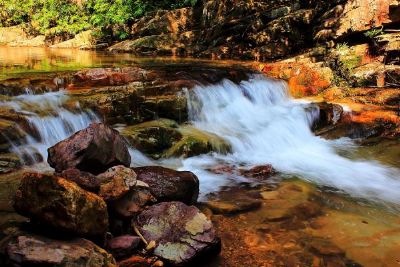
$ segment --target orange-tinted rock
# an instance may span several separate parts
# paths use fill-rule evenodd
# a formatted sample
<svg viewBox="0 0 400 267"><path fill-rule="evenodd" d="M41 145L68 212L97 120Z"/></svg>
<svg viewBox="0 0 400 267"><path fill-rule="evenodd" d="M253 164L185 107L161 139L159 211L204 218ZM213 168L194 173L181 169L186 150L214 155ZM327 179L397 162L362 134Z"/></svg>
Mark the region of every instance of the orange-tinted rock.
<svg viewBox="0 0 400 267"><path fill-rule="evenodd" d="M120 262L118 262L118 266L121 267L152 267L152 260L150 260L140 256L133 256L129 258Z"/></svg>
<svg viewBox="0 0 400 267"><path fill-rule="evenodd" d="M115 130L101 123L93 123L88 127L78 132L48 149L48 162L58 173L70 168L74 168L96 174L102 173L111 167L118 165L123 165L129 167L131 159L126 143L122 136Z"/></svg>
<svg viewBox="0 0 400 267"><path fill-rule="evenodd" d="M349 1L345 4L343 12L339 20L335 36L337 38L346 36L353 33L361 32L380 27L392 23L400 22L400 3L395 0L359 0L357 1Z"/></svg>
<svg viewBox="0 0 400 267"><path fill-rule="evenodd" d="M109 169L105 172L96 177L100 180L104 182L100 185L99 196L101 197L106 201L111 201L116 200L120 198L126 194L132 188L136 185L136 180L137 176L135 172L131 169L121 165L115 166Z"/></svg>
<svg viewBox="0 0 400 267"><path fill-rule="evenodd" d="M82 189L74 183L59 177L49 175L34 173L26 173L23 178L20 186L15 195L14 204L15 210L22 215L28 217L33 221L39 223L44 226L48 226L64 232L87 236L95 236L104 234L108 228L108 215L106 203L98 196Z"/></svg>
<svg viewBox="0 0 400 267"><path fill-rule="evenodd" d="M262 70L267 76L275 78L283 79L288 81L289 90L292 96L297 97L302 97L306 96L315 95L327 88L331 85L331 75L330 71L326 68L321 68L319 65L311 63L280 62L276 62L278 63L273 63L262 65Z"/></svg>

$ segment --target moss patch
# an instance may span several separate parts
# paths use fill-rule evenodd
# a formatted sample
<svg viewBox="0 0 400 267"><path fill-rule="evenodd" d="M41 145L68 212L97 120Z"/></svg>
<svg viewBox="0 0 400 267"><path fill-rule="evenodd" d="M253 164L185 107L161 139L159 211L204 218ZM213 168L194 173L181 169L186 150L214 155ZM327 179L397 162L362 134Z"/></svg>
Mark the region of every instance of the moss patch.
<svg viewBox="0 0 400 267"><path fill-rule="evenodd" d="M159 119L127 127L121 132L134 147L153 158L185 157L189 157L208 153L213 151L221 153L228 153L231 149L229 144L223 139L213 134L199 130L189 125L179 125L174 121L166 119Z"/></svg>

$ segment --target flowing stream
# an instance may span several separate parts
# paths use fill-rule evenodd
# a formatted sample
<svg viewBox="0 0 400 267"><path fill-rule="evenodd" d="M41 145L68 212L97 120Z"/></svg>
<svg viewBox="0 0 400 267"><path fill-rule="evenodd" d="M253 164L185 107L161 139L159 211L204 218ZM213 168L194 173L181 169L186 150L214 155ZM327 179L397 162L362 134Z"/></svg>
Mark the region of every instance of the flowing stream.
<svg viewBox="0 0 400 267"><path fill-rule="evenodd" d="M200 180L201 201L200 206L214 200L231 203L247 198L263 202L259 209L244 212L237 216L215 216L223 242L222 262L235 263L231 265L217 264L209 266L262 266L266 262L278 262L289 255L306 260L324 257L308 249L309 241L328 240L341 248L349 258L366 266L397 266L400 261L398 250L400 243L399 213L400 195L400 174L398 161L400 142L396 140L382 142L375 146L358 146L349 139L327 140L314 135L310 128L319 115L318 107L306 101L290 98L286 82L268 79L260 74L238 84L227 80L211 85L198 85L185 92L188 100L190 123L199 130L209 132L224 138L231 145L231 154L214 153L183 159L173 159L151 160L136 149L129 148L134 166L160 165L195 172ZM91 124L102 120L92 111L79 106L79 98L74 102L64 90L33 95L28 89L24 94L16 96L11 87L0 100L0 107L14 110L26 118L26 122L19 126L27 132L25 139L10 141L13 151L28 164L46 162L48 148ZM7 59L1 78L22 77L28 73L34 76L34 72L47 72L82 68L124 61L127 65L137 59L130 55L104 55L91 51L81 51L77 54L67 50L32 50L33 55L10 56L0 50L6 57L0 57L0 64ZM226 166L236 170L270 163L279 173L265 181L242 177L236 174L215 174L210 169ZM9 214L9 199L17 187L21 171L2 174L0 197L1 214ZM33 165L34 169L42 171L50 167L45 163ZM50 58L53 65L46 69L41 65ZM15 48L14 55L20 55L20 48ZM124 125L113 125L118 129L123 129ZM344 254L327 256L341 258ZM65 55L78 57L69 59Z"/></svg>
<svg viewBox="0 0 400 267"><path fill-rule="evenodd" d="M67 110L64 106L68 98L65 91L51 92L43 94L33 94L27 90L27 94L16 96L10 101L0 102L1 105L8 106L26 117L31 133L27 134L25 140L22 140L22 144L12 143L13 151L22 159L27 162L35 163L42 159L47 160L47 149L58 142L67 138L74 133L85 128L91 123L99 120L95 113L89 110L82 110L76 102L73 111Z"/></svg>
<svg viewBox="0 0 400 267"><path fill-rule="evenodd" d="M350 141L345 139L330 141L315 136L310 129L313 122L318 116L318 112L312 111L307 103L296 101L289 96L286 83L267 79L260 75L238 85L226 80L219 84L208 86L199 86L188 92L190 116L192 123L198 128L215 134L224 138L232 145L233 153L226 155L201 156L184 160L182 169L188 169L198 174L201 180L202 189L203 193L216 190L216 185L224 185L225 181L221 177L205 171L208 167L222 163L232 165L252 166L266 164L270 164L280 172L295 175L303 179L325 186L333 187L353 196L379 201L400 204L400 189L399 170L385 166L375 161L351 160L337 154L337 150L346 147L353 146Z"/></svg>
<svg viewBox="0 0 400 267"><path fill-rule="evenodd" d="M270 164L280 172L298 177L325 186L333 187L353 196L374 200L395 203L400 203L400 190L399 171L372 161L351 160L338 155L337 148L353 146L348 140L329 141L315 136L310 129L312 123L318 116L318 110L303 101L297 101L289 97L286 83L268 79L258 75L238 85L228 80L209 86L196 86L193 90L187 91L189 113L191 121L195 127L215 134L227 140L232 147L232 153L225 155L220 154L204 155L183 160L181 169L194 171L201 178L201 192L203 196L210 192L218 191L219 187L227 184L233 178L212 174L206 170L221 163L228 165L252 167L257 165ZM64 91L53 92L37 95L28 92L27 94L14 97L11 101L2 102L1 104L12 108L17 112L25 115L32 131L21 144L13 144L13 151L26 161L33 162L47 159L47 148L68 137L73 133L86 127L92 122L99 121L98 117L90 110L82 110L76 102L72 112L64 107L68 97ZM131 149L132 156L139 165L149 164L153 163L138 151ZM167 161L162 161L154 164L163 164ZM240 181L244 177L234 177Z"/></svg>

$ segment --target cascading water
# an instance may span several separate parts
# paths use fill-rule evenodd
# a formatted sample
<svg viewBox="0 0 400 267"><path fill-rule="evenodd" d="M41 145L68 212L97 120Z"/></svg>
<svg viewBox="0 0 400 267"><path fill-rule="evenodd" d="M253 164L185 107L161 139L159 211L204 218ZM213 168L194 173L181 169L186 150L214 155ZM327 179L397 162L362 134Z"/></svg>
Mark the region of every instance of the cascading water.
<svg viewBox="0 0 400 267"><path fill-rule="evenodd" d="M13 151L26 161L34 163L42 159L47 160L47 149L62 140L68 137L72 134L86 127L92 122L98 121L97 116L91 110L82 110L77 102L71 112L64 107L68 97L64 91L58 91L37 95L27 92L27 94L14 97L11 101L5 101L0 103L1 105L8 106L20 114L24 114L31 130L21 144L13 144Z"/></svg>
<svg viewBox="0 0 400 267"><path fill-rule="evenodd" d="M232 153L227 155L216 154L191 158L184 160L182 169L194 171L200 178L203 194L212 191L216 191L217 187L228 183L221 176L205 171L210 167L222 163L232 165L249 167L269 163L280 172L296 176L318 184L337 188L353 196L387 202L400 203L400 189L399 170L387 167L373 161L350 160L335 153L339 145L346 146L350 142L342 140L330 141L315 136L309 128L319 114L309 111L309 105L290 98L285 82L266 79L262 76L255 76L248 80L238 85L226 80L217 85L196 87L188 93L190 117L193 124L199 129L213 133L226 139L232 145Z"/></svg>

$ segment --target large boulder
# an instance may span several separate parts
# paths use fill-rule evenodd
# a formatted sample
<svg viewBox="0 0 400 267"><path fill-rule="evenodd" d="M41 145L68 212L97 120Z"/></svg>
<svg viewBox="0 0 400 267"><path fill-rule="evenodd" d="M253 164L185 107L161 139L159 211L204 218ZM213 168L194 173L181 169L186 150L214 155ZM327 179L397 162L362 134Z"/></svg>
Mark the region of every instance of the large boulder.
<svg viewBox="0 0 400 267"><path fill-rule="evenodd" d="M107 252L90 241L80 238L66 241L56 240L34 235L28 234L18 236L7 245L6 251L10 267L11 266L61 266L59 267L74 266L101 267L109 267L116 266L114 258Z"/></svg>
<svg viewBox="0 0 400 267"><path fill-rule="evenodd" d="M188 264L196 259L208 258L212 255L220 252L220 240L216 235L215 230L210 220L194 206L188 206L180 202L165 202L150 207L139 215L136 222L138 229L145 239L151 241L156 241L156 246L154 252L155 255L163 259L172 265L177 266Z"/></svg>
<svg viewBox="0 0 400 267"><path fill-rule="evenodd" d="M197 200L199 192L199 181L196 175L188 171L178 171L158 166L150 166L146 167L133 168L137 175L137 179L148 184L151 194L159 201L180 201L189 204L194 204Z"/></svg>
<svg viewBox="0 0 400 267"><path fill-rule="evenodd" d="M48 149L48 162L58 173L70 168L74 168L96 174L102 173L111 167L118 165L130 166L131 158L126 143L122 136L115 130L101 123L92 123L90 126L76 133L67 139L60 142Z"/></svg>
<svg viewBox="0 0 400 267"><path fill-rule="evenodd" d="M59 177L44 174L32 173L26 173L23 178L20 186L16 193L14 203L15 210L22 215L28 217L33 221L45 226L49 226L58 230L86 236L95 236L104 234L108 228L108 215L106 203L98 196L82 189L74 183Z"/></svg>

